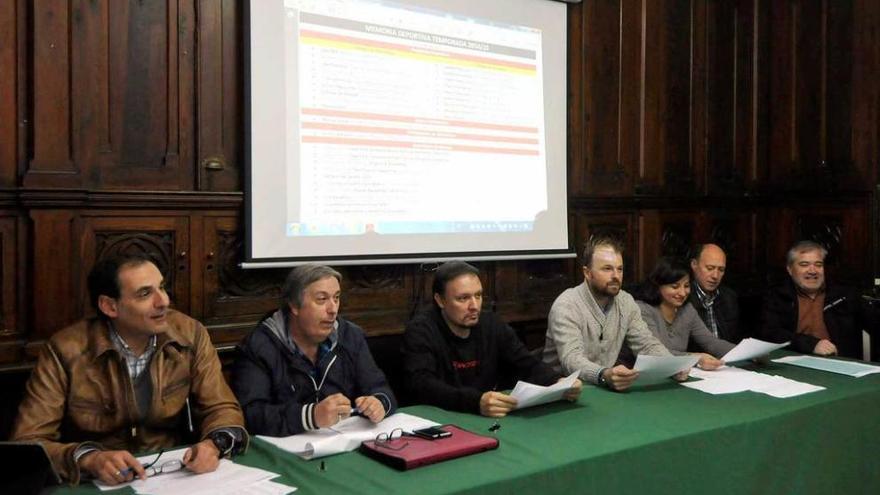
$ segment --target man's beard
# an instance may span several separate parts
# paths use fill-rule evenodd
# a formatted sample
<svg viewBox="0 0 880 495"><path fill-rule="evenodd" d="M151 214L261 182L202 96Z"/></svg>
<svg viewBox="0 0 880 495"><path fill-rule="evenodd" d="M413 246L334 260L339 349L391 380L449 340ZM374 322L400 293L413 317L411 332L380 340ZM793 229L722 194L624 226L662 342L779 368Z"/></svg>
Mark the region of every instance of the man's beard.
<svg viewBox="0 0 880 495"><path fill-rule="evenodd" d="M597 294L614 298L620 291L621 289L621 284L616 281L611 281L603 287L594 290Z"/></svg>

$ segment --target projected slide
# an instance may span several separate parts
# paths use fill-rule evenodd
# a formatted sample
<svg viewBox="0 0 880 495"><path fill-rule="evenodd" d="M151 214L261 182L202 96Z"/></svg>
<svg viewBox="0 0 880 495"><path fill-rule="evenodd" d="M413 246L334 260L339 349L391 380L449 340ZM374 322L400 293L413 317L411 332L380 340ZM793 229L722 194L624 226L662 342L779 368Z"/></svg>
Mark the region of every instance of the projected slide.
<svg viewBox="0 0 880 495"><path fill-rule="evenodd" d="M249 0L246 4L246 169L245 175L246 263L259 266L320 260L335 263L391 263L452 259L516 259L570 256L567 202L567 5L550 0Z"/></svg>
<svg viewBox="0 0 880 495"><path fill-rule="evenodd" d="M406 7L396 3L340 0L285 0L286 82L287 154L286 186L300 193L288 195L285 227L287 237L355 235L373 233L390 235L471 232L531 232L537 216L548 209L542 62L542 33L539 29L447 14L433 9Z"/></svg>

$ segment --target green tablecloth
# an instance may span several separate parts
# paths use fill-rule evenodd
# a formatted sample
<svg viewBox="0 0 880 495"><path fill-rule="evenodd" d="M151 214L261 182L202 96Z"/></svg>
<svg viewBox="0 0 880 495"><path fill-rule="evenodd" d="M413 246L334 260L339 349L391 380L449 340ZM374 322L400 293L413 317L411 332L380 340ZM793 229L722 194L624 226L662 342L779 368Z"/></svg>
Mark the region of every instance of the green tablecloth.
<svg viewBox="0 0 880 495"><path fill-rule="evenodd" d="M880 375L857 378L772 363L756 370L826 387L826 390L784 400L751 392L715 396L671 383L617 394L587 385L578 403L556 403L520 411L502 419L497 450L400 473L356 452L324 458L325 471L320 470L321 460L304 461L257 439L239 462L282 474L276 481L298 487L298 493L350 494L547 493L714 493L778 493L782 494L837 493L880 493L880 457L873 446L880 435ZM408 413L487 434L491 419L421 406L403 408ZM96 492L93 486L62 490L57 493Z"/></svg>

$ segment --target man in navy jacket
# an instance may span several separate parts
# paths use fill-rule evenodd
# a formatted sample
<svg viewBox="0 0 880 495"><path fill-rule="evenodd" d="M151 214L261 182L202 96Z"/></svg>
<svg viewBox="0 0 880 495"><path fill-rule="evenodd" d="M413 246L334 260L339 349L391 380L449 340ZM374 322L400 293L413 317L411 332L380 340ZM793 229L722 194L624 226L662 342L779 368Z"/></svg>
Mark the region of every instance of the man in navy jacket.
<svg viewBox="0 0 880 495"><path fill-rule="evenodd" d="M242 407L250 433L272 436L287 436L330 426L354 414L360 414L377 423L396 409L396 401L384 375L373 360L361 328L339 316L341 274L329 267L320 265L304 265L292 269L283 288L284 303L280 309L263 319L238 347L232 374L232 388Z"/></svg>

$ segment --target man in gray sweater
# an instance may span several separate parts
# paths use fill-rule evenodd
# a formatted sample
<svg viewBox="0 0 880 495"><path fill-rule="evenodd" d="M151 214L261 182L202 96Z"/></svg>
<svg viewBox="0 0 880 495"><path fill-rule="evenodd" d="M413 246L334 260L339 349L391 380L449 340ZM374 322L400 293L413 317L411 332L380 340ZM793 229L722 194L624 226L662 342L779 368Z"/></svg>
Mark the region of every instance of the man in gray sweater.
<svg viewBox="0 0 880 495"><path fill-rule="evenodd" d="M613 390L621 391L630 387L638 376L638 372L623 365L614 365L625 339L635 354L665 356L672 355L652 334L642 319L640 310L629 293L621 290L623 272L622 247L614 239L600 238L590 241L584 252L584 283L565 291L556 299L549 313L543 360L566 375L578 370L580 380ZM676 380L686 380L687 370L675 375Z"/></svg>

